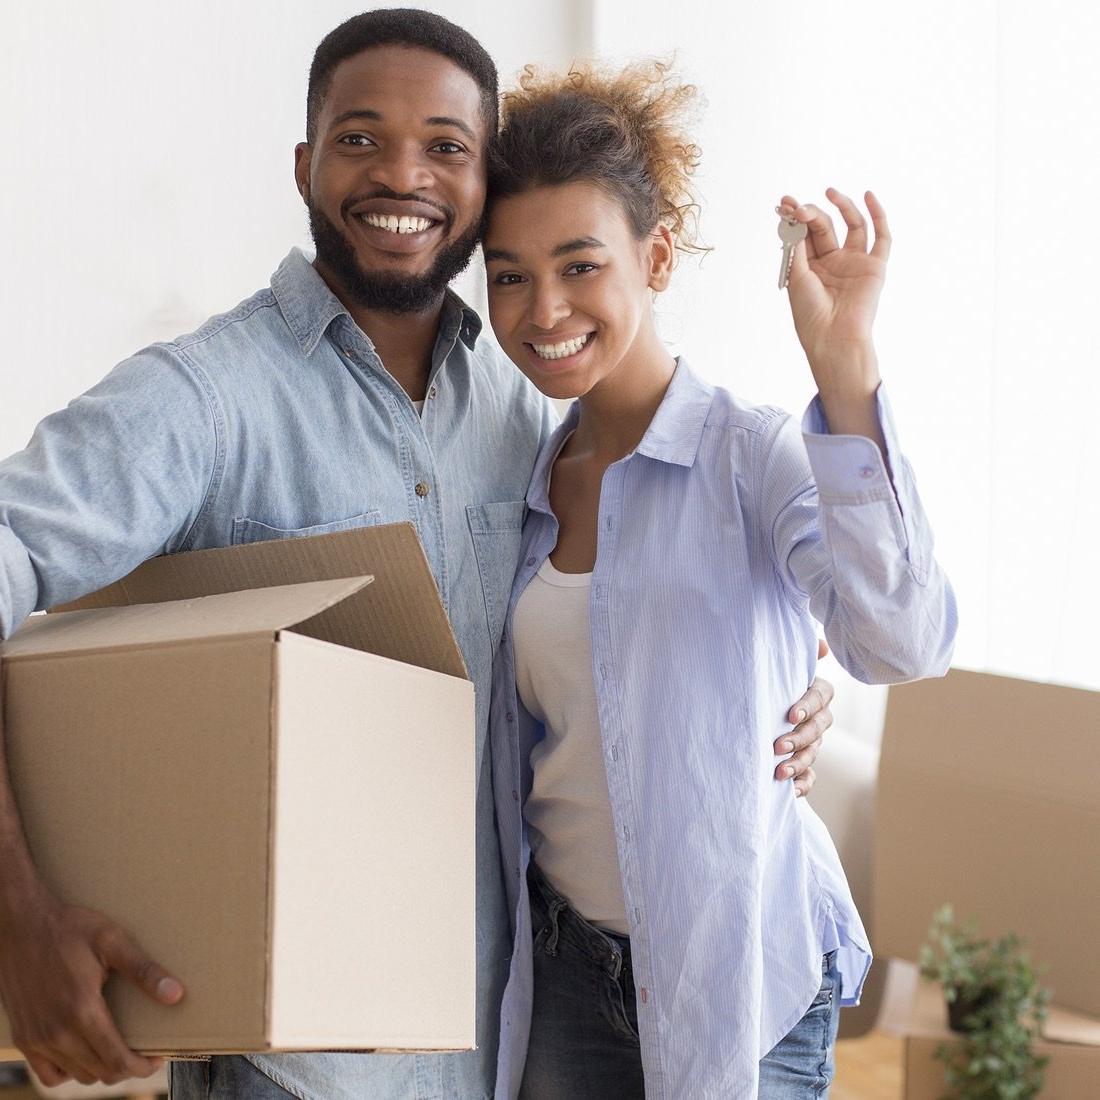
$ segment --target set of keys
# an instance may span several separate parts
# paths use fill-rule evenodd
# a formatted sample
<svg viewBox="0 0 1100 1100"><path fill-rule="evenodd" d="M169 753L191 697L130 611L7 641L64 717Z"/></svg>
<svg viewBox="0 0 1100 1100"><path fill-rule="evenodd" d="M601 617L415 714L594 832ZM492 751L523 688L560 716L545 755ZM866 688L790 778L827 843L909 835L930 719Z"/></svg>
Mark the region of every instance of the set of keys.
<svg viewBox="0 0 1100 1100"><path fill-rule="evenodd" d="M787 287L793 262L795 247L806 238L808 231L807 225L796 220L793 215L782 215L778 228L778 234L783 243L783 251L778 286L781 290Z"/></svg>

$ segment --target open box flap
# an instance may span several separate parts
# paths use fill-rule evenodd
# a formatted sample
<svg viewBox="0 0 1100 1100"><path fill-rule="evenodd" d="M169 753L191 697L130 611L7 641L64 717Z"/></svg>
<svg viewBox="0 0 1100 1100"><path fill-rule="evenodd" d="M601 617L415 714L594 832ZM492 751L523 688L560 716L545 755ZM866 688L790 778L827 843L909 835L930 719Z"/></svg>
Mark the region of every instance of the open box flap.
<svg viewBox="0 0 1100 1100"><path fill-rule="evenodd" d="M466 667L414 526L408 522L357 529L319 536L259 542L246 545L181 553L151 559L122 580L72 603L51 610L57 611L152 603L250 589L352 577L374 576L369 591L350 606L339 604L302 626L300 632L450 675L468 679Z"/></svg>

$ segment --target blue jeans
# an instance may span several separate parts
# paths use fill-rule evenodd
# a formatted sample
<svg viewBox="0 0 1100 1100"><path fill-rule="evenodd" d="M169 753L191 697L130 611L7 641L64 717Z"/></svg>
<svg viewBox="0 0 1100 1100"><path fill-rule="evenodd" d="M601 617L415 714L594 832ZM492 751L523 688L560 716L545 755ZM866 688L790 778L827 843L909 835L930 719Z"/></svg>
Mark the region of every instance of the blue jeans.
<svg viewBox="0 0 1100 1100"><path fill-rule="evenodd" d="M285 1090L265 1075L242 1055L219 1055L205 1061L177 1061L169 1063L169 1100L296 1100L295 1095Z"/></svg>
<svg viewBox="0 0 1100 1100"><path fill-rule="evenodd" d="M529 880L534 948L534 1001L530 1040L520 1100L641 1100L645 1096L629 939L597 928L585 920L547 882L532 862ZM835 951L823 956L823 981L818 995L797 1025L760 1062L759 1100L807 1100L826 1097L834 1074L833 1052L839 1020Z"/></svg>

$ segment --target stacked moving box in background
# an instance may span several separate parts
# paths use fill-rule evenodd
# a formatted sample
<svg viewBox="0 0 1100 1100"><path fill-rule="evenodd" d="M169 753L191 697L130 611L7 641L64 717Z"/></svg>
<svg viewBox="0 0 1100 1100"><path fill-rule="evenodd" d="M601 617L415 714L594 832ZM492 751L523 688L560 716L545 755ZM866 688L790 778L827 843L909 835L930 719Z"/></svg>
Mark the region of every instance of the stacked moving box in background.
<svg viewBox="0 0 1100 1100"><path fill-rule="evenodd" d="M946 678L895 687L890 692L879 772L875 823L874 916L872 942L880 966L889 958L915 960L934 911L949 901L960 918L977 917L980 936L995 937L1013 931L1025 939L1034 962L1047 968L1042 982L1053 990L1053 1007L1040 1051L1051 1058L1042 1097L1051 1100L1091 1100L1100 1094L1100 803L1095 764L1100 746L1100 693L952 669ZM937 1045L952 1038L938 989L911 981L906 995L893 992L885 1020L906 1035L906 1097L910 1100L933 1100L943 1094L943 1067L932 1058Z"/></svg>

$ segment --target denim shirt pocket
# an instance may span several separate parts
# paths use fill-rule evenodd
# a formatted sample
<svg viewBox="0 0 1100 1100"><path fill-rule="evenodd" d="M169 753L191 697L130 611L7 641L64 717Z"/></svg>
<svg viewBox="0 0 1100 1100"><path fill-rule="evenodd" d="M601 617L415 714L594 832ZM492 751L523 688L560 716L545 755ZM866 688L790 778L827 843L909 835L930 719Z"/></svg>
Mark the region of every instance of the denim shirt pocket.
<svg viewBox="0 0 1100 1100"><path fill-rule="evenodd" d="M309 537L381 524L381 510L375 510L347 518L300 528L283 528L274 526L246 517L239 517L233 520L232 545L240 545L264 541Z"/></svg>
<svg viewBox="0 0 1100 1100"><path fill-rule="evenodd" d="M525 501L509 501L467 506L467 517L481 582L491 649L495 653L500 641L519 557L523 524L526 508Z"/></svg>

